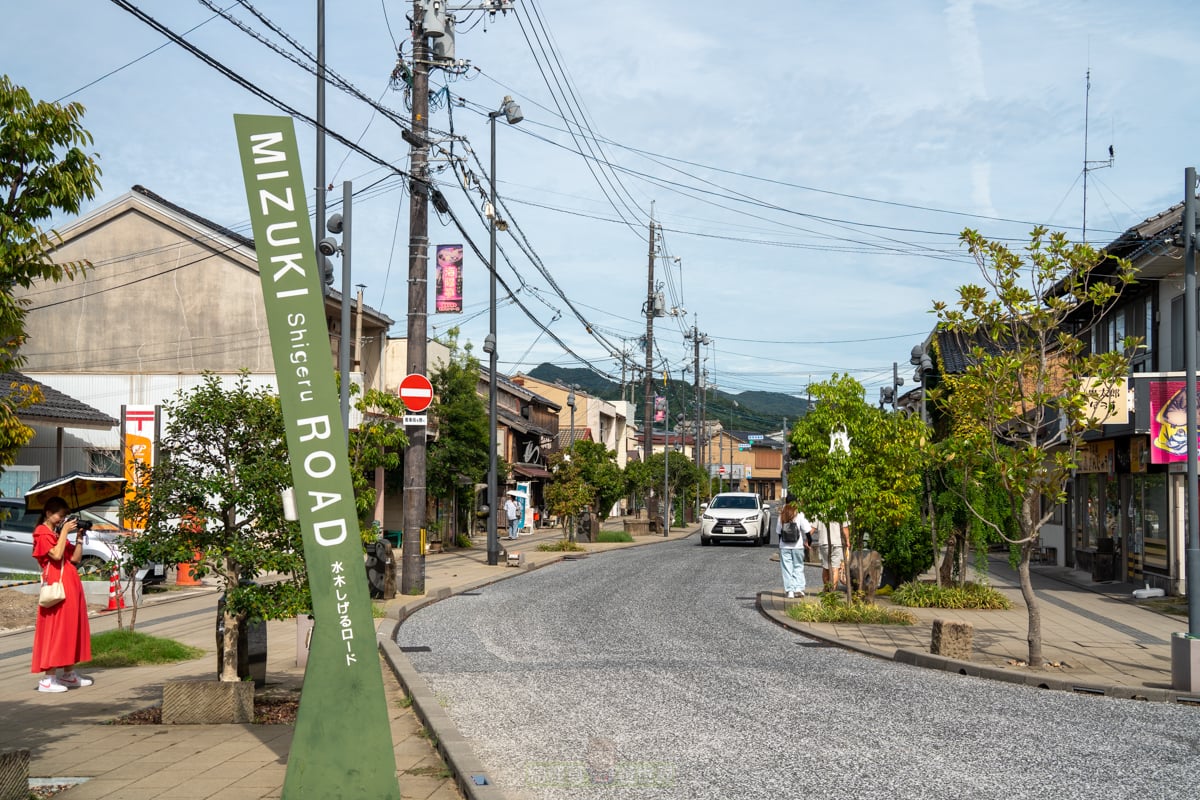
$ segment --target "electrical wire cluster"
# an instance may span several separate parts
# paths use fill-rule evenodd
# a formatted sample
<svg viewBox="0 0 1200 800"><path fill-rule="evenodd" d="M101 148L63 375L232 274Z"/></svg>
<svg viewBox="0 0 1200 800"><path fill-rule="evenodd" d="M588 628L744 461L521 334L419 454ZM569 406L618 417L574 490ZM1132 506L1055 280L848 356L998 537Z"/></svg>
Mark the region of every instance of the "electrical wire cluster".
<svg viewBox="0 0 1200 800"><path fill-rule="evenodd" d="M630 360L629 344L638 334L594 322L588 312L626 319L569 297L517 219L517 208L537 208L623 226L647 248L652 213L650 196L675 196L713 208L721 219L688 222L683 217L656 220L656 272L670 302L666 304L681 336L692 327L685 320L684 266L690 257L673 246L679 236L821 252L906 256L960 264L970 259L956 246L958 231L888 225L817 213L772 201L723 184L721 176L764 186L967 219L1032 226L1032 223L844 193L708 165L616 142L599 133L558 48L539 0L523 0L514 16L551 102L548 106L479 68L446 71L443 87L431 87L431 110L447 112L447 129L428 127L432 150L428 183L416 185L443 196L453 182L486 228L487 172L468 140L455 131L454 109L464 109L484 119L492 109L451 90L450 83L484 77L545 112L544 120L527 120L516 132L546 146L567 150L582 160L611 213L594 214L539 200L497 195L497 209L509 225L496 249L512 278L496 276L507 297L540 331L518 365L544 335L557 343L566 357L611 380L643 369ZM197 1L215 15L306 74L317 75L317 59L296 39L247 0L221 7L210 0ZM225 77L281 111L313 127L316 121L239 74L126 0L110 0ZM354 192L355 201L397 191L404 193L413 177L392 161L360 145L367 128L354 139L327 128L328 136L375 166L383 174ZM325 71L330 86L371 109L370 127L377 117L402 131L411 131L411 109L405 114L376 101L333 70ZM727 355L821 373L832 371L890 378L890 366L819 365L724 350ZM385 78L410 106L411 67L387 17L387 0L380 0L397 55L396 68ZM578 353L550 328L564 318L572 318L599 348L601 357ZM471 231L455 208L434 203L444 223L454 225L482 264L497 270L471 238ZM485 11L472 11L458 22L460 34L471 30L489 18ZM655 373L670 372L670 359L657 350ZM238 6L271 35L230 13ZM836 339L778 342L778 344L838 344ZM527 304L525 297L549 310L549 322ZM637 169L617 159L637 160L651 166ZM487 310L472 309L459 319L461 323ZM756 373L748 368L738 372L748 384ZM391 252L400 233L400 203ZM901 340L925 334L906 332L890 338ZM762 386L777 372L764 367ZM721 337L731 343L762 340Z"/></svg>

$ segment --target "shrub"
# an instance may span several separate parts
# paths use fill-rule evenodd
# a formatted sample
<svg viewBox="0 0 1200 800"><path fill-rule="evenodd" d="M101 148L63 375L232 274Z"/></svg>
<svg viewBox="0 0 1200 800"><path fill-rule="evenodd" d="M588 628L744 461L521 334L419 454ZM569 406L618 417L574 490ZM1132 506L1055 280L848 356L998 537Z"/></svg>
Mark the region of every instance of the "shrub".
<svg viewBox="0 0 1200 800"><path fill-rule="evenodd" d="M539 543L536 547L537 551L552 552L567 552L582 551L586 549L576 543L564 538L555 541Z"/></svg>
<svg viewBox="0 0 1200 800"><path fill-rule="evenodd" d="M458 533L455 538L455 546L459 548L466 549L473 547L473 542L470 536L465 533Z"/></svg>
<svg viewBox="0 0 1200 800"><path fill-rule="evenodd" d="M901 610L885 608L857 600L848 604L841 593L825 593L820 596L819 603L800 603L789 606L787 613L792 619L803 622L912 625L916 619L909 613Z"/></svg>
<svg viewBox="0 0 1200 800"><path fill-rule="evenodd" d="M1010 609L1013 605L1008 598L992 587L976 583L967 583L961 586L938 586L932 583L910 582L901 585L893 593L892 600L898 604L911 607L957 609L981 609L985 610Z"/></svg>
<svg viewBox="0 0 1200 800"><path fill-rule="evenodd" d="M630 534L624 531L609 531L601 530L596 537L596 541L600 543L625 542L632 542L633 538Z"/></svg>

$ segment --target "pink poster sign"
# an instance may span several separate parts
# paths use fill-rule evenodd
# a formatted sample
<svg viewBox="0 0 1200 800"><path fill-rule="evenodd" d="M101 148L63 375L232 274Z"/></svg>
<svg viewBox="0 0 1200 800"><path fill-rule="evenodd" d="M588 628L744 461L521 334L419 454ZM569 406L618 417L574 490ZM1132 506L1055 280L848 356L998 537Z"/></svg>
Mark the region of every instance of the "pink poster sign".
<svg viewBox="0 0 1200 800"><path fill-rule="evenodd" d="M1156 381L1148 383L1150 410L1150 440L1151 464L1161 464L1186 461L1188 441L1186 423L1186 381Z"/></svg>
<svg viewBox="0 0 1200 800"><path fill-rule="evenodd" d="M436 247L436 280L435 303L436 313L463 313L463 287L462 278L463 256L463 244L443 244Z"/></svg>

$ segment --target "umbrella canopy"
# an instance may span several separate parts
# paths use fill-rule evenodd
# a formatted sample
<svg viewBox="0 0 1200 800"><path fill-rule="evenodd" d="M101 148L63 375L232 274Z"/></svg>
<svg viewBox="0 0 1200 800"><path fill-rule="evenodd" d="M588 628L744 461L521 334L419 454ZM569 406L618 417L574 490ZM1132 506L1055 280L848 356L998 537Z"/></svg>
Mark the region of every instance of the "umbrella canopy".
<svg viewBox="0 0 1200 800"><path fill-rule="evenodd" d="M124 477L109 474L74 472L63 476L38 483L25 492L26 510L37 512L43 510L46 502L55 496L60 497L68 504L70 511L76 511L106 502L121 497L124 493L126 482Z"/></svg>
<svg viewBox="0 0 1200 800"><path fill-rule="evenodd" d="M528 498L528 493L524 491L518 490L509 490L505 493L508 495L520 498Z"/></svg>

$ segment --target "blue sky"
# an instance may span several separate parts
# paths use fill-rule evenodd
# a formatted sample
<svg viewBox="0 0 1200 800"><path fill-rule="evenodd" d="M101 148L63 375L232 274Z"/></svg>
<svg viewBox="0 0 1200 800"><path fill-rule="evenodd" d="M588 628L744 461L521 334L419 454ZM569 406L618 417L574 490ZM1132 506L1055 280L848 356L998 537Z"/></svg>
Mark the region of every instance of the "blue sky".
<svg viewBox="0 0 1200 800"><path fill-rule="evenodd" d="M743 8L709 0L585 3L518 0L508 15L458 14L457 56L472 65L463 77L434 72L432 83L453 98L430 113L433 128L458 135L452 153L465 157L472 188L463 191L463 169L438 172L444 194L484 255L489 235L479 217L490 155L486 113L512 94L526 120L497 130L498 187L515 227L501 237L500 276L519 291L520 302L568 347L559 346L510 301L498 309L500 368L508 373L547 361L621 377L620 348L641 366L649 214L665 228L656 269L668 305L687 312L656 321L656 368L690 366L692 349L681 333L695 326L713 342L701 351L709 382L726 391L769 390L803 396L807 383L847 372L864 384L870 401L890 379L893 360L911 385L908 353L932 327L931 305L978 275L955 238L967 225L1019 246L1035 223L1083 235L1083 162L1116 159L1087 175L1087 239L1097 245L1182 199L1183 169L1198 162L1199 108L1187 85L1198 72L1200 22L1185 2L983 0L956 2L766 2ZM110 1L10 3L0 38L4 72L40 99L81 101L104 173L99 206L139 184L222 225L249 232L232 123L234 113L281 113ZM393 336L406 332L408 198L398 177L332 140L326 148L333 202L347 179L355 186L354 284L364 283L366 302L397 320ZM409 58L408 3L326 2L326 64L372 99L406 117L405 94L389 87L398 45ZM211 56L272 96L315 117L315 78L193 0L139 0L138 7ZM362 101L328 90L328 127L404 170L409 152L397 126ZM430 315L431 334L457 324L477 347L488 329L486 267L467 249L464 316ZM251 8L315 53L315 2L260 1ZM240 3L213 3L291 53L296 51ZM430 243L462 242L462 235L431 212ZM297 122L305 163L313 165L315 133Z"/></svg>

